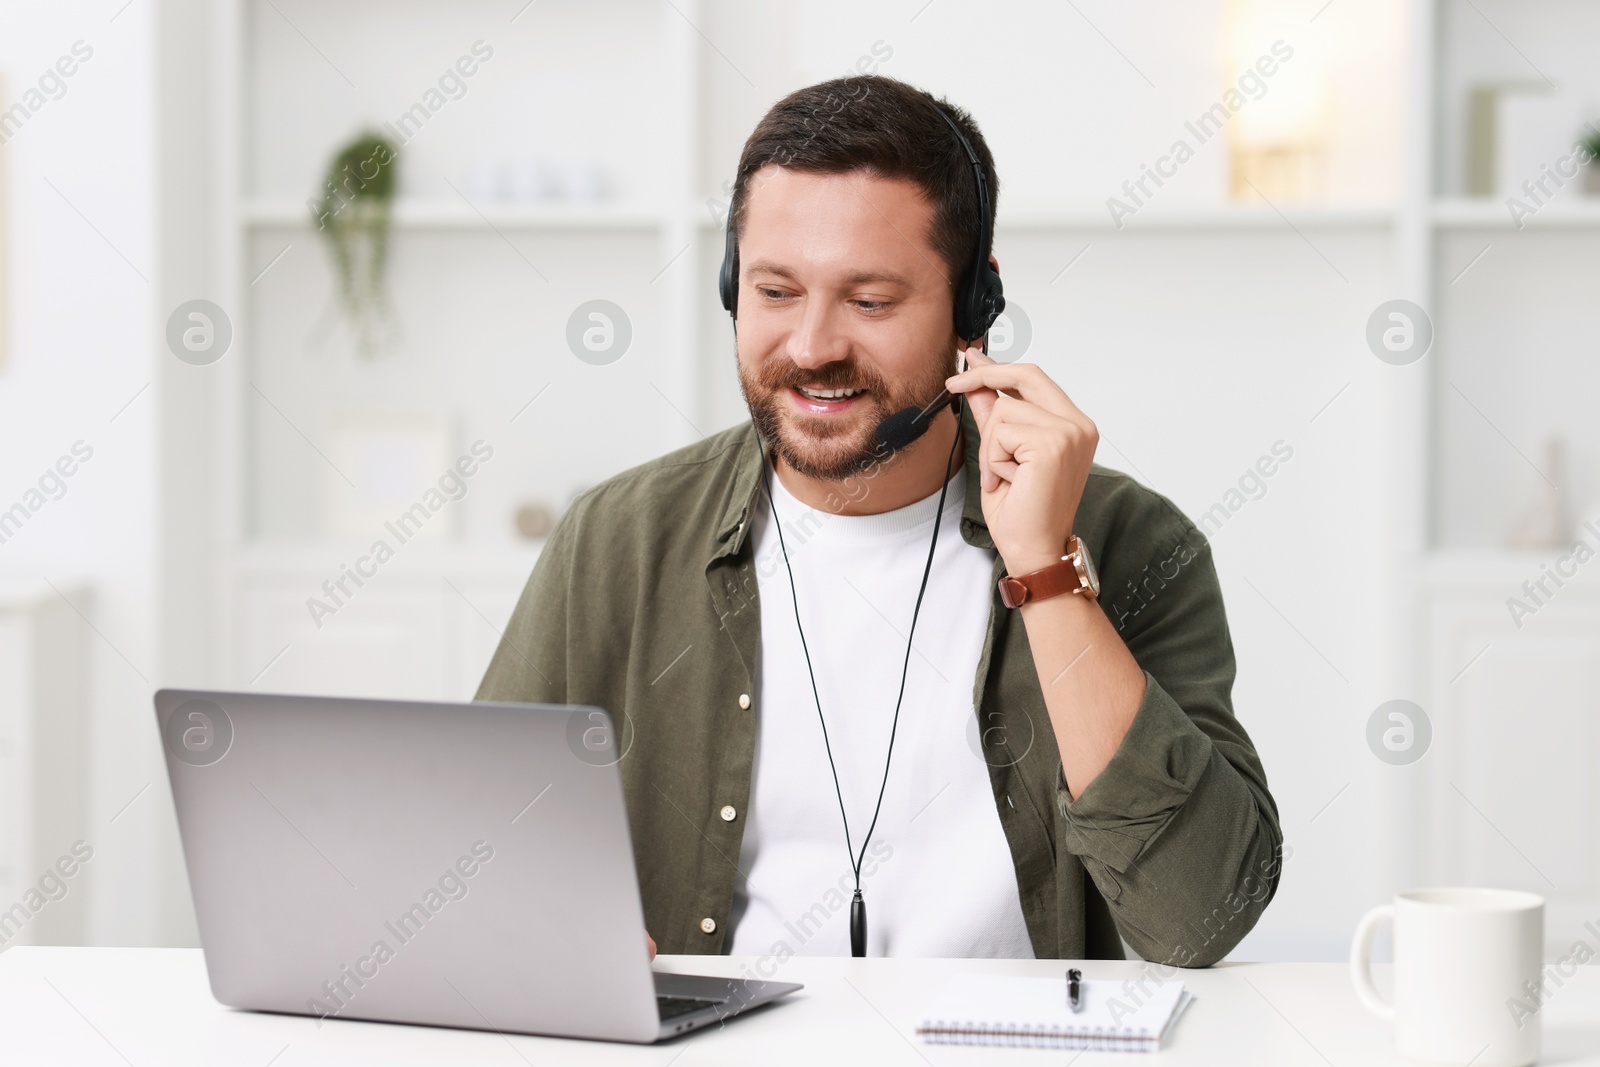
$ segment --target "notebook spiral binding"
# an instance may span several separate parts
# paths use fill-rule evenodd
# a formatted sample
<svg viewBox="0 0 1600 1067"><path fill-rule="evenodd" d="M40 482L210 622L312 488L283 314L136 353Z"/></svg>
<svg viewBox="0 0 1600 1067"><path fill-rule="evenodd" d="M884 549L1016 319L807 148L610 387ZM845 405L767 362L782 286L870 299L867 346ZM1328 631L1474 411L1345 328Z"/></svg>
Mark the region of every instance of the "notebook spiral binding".
<svg viewBox="0 0 1600 1067"><path fill-rule="evenodd" d="M928 1043L956 1045L1104 1051L1153 1050L1158 1046L1159 1036L1146 1028L1095 1028L1083 1030L1056 1026L1034 1026L1022 1023L982 1023L971 1020L932 1020L930 1024L918 1027L916 1032Z"/></svg>

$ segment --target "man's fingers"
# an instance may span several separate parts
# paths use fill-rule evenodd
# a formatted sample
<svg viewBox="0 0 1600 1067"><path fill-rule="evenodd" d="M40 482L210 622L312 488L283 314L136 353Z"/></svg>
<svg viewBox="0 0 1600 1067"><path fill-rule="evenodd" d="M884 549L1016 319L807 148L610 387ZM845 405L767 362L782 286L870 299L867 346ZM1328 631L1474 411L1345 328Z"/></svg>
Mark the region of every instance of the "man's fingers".
<svg viewBox="0 0 1600 1067"><path fill-rule="evenodd" d="M992 390L986 389L976 389L964 395L967 402L970 406L977 426L981 435L991 416L998 394Z"/></svg>
<svg viewBox="0 0 1600 1067"><path fill-rule="evenodd" d="M980 433L979 461L982 491L993 492L1004 482L1012 481L1020 467L1019 451L1031 447L1045 451L1060 450L1062 442L1080 438L1097 439L1097 431L1094 425L1038 366L1026 364L1001 366L977 348L967 349L968 369L946 381L953 392L966 392Z"/></svg>
<svg viewBox="0 0 1600 1067"><path fill-rule="evenodd" d="M1026 453L1044 454L1061 451L1064 443L1080 436L1090 440L1095 432L1091 424L1087 427L1081 426L1077 421L1054 415L1026 402L1002 396L980 439L980 461L999 478L1010 481ZM992 485L986 483L985 489L992 489Z"/></svg>
<svg viewBox="0 0 1600 1067"><path fill-rule="evenodd" d="M1002 393L997 395L994 407L1000 421L1051 429L1069 429L1075 425L1086 425L1088 420L1060 414L1034 403Z"/></svg>
<svg viewBox="0 0 1600 1067"><path fill-rule="evenodd" d="M993 390L979 388L966 393L966 399L972 410L975 421L981 435L992 412L994 403L999 395ZM979 346L973 346L963 351L969 369L978 361L988 359ZM958 375L949 379L953 382Z"/></svg>
<svg viewBox="0 0 1600 1067"><path fill-rule="evenodd" d="M965 394L965 399L971 410L981 443L987 432L986 428L991 418L999 395L993 390L978 388ZM983 492L992 491L998 483L996 476L990 469L986 451L981 446L979 452L980 487ZM984 358L980 348L974 346L961 351L970 367L974 358Z"/></svg>
<svg viewBox="0 0 1600 1067"><path fill-rule="evenodd" d="M999 487L1002 482L1013 482L1020 465L1001 444L989 445L989 439L985 438L981 447L983 453L980 457L983 474L982 487L985 492L992 492Z"/></svg>
<svg viewBox="0 0 1600 1067"><path fill-rule="evenodd" d="M972 392L981 389L1004 393L1038 405L1063 417L1083 416L1081 412L1062 389L1038 365L985 363L978 361L987 358L980 354L965 371L946 380L946 387L953 392Z"/></svg>
<svg viewBox="0 0 1600 1067"><path fill-rule="evenodd" d="M1012 482L1019 467L1016 454L1028 436L1042 432L1040 428L1009 421L1011 406L1021 403L1012 399L1004 410L998 409L980 438L980 464L985 473L983 489L991 492L998 487L1001 481Z"/></svg>
<svg viewBox="0 0 1600 1067"><path fill-rule="evenodd" d="M996 400L991 417L980 432L985 435L993 435L1003 426L1026 427L1039 432L1037 440L1041 446L1057 450L1064 446L1071 455L1086 448L1091 458L1096 451L1099 435L1095 424L1075 408L1071 415L1062 415L1030 402L1002 393Z"/></svg>
<svg viewBox="0 0 1600 1067"><path fill-rule="evenodd" d="M657 953L657 946L653 939L647 932L646 937L648 948L649 956L652 961L655 958Z"/></svg>
<svg viewBox="0 0 1600 1067"><path fill-rule="evenodd" d="M1019 453L1047 432L1041 427L1008 420L1003 414L991 421L990 431L982 440L982 447L988 450L991 468L1003 462L1020 462Z"/></svg>

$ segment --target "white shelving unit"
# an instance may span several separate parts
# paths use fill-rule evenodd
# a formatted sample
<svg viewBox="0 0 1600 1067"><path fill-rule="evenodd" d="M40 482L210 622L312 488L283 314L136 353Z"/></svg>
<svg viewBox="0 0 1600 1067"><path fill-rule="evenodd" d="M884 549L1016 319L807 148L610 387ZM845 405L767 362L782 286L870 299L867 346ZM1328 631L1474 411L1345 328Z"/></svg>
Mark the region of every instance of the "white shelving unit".
<svg viewBox="0 0 1600 1067"><path fill-rule="evenodd" d="M1511 443L1537 425L1564 432L1580 455L1600 450L1590 412L1600 379L1580 380L1594 361L1573 358L1572 339L1587 334L1600 273L1587 267L1600 248L1600 202L1572 188L1518 225L1505 197L1462 197L1466 91L1473 83L1531 79L1582 87L1600 103L1600 81L1585 56L1600 10L1559 0L1520 3L1420 0L1412 4L1416 34L1411 61L1417 92L1407 202L1402 209L1407 278L1435 319L1435 348L1396 405L1395 456L1428 456L1427 466L1396 479L1412 503L1399 543L1408 548L1400 596L1412 621L1396 660L1432 721L1433 747L1398 790L1397 868L1408 882L1519 886L1546 896L1549 951L1564 951L1600 905L1600 793L1590 769L1600 754L1600 589L1595 573L1571 575L1532 617L1516 620L1510 598L1527 599L1523 583L1543 577L1564 550L1508 550L1496 546L1508 527L1504 510L1542 479L1541 457ZM1564 486L1579 491L1600 494L1600 483L1587 470ZM1523 771L1504 774L1508 757Z"/></svg>
<svg viewBox="0 0 1600 1067"><path fill-rule="evenodd" d="M580 206L559 204L515 206L490 204L481 208L461 199L411 197L398 200L393 209L393 224L400 229L434 229L476 231L489 227L582 231L655 230L667 228L669 220L663 213L647 209L632 209L608 205ZM248 202L243 209L243 224L255 229L313 229L315 220L304 203L287 200L257 200Z"/></svg>
<svg viewBox="0 0 1600 1067"><path fill-rule="evenodd" d="M617 368L582 364L549 326L591 297L613 299L633 318L634 342L624 358L640 382L621 382L618 415L658 450L694 440L694 249L704 209L693 207L697 4L690 0L627 0L603 19L574 2L543 5L546 30L529 32L535 20L489 2L458 4L227 0L218 13L216 32L221 99L214 135L223 160L212 218L225 308L236 312L234 350L216 369L226 378L221 393L242 417L225 420L216 512L222 551L224 684L305 691L387 693L423 698L469 697L539 550L510 531L520 491L558 512L573 492L648 456L598 440L583 450L566 446L589 430L572 401L575 391L619 388ZM402 547L373 588L362 587L317 627L307 601L340 602L321 589L374 538L329 533L324 504L346 475L327 456L330 425L347 414L445 417L458 454L479 438L493 444L497 457L452 511L446 544ZM327 303L333 283L308 204L332 145L397 113L478 39L494 50L463 92L401 148L401 184L392 219L390 282L404 335L394 349L366 362L353 353ZM649 184L598 202L494 202L476 197L459 158L461 139L514 153L540 136L557 151L584 151L583 126L626 134L654 155ZM584 66L584 38L633 59L651 86L647 105ZM380 65L361 70L371 38L397 46ZM658 394L674 399L686 415L661 410Z"/></svg>
<svg viewBox="0 0 1600 1067"><path fill-rule="evenodd" d="M1435 227L1441 229L1476 229L1509 230L1528 228L1543 230L1586 229L1600 226L1600 200L1553 203L1518 222L1501 199L1477 198L1448 198L1436 200L1433 205L1432 220Z"/></svg>

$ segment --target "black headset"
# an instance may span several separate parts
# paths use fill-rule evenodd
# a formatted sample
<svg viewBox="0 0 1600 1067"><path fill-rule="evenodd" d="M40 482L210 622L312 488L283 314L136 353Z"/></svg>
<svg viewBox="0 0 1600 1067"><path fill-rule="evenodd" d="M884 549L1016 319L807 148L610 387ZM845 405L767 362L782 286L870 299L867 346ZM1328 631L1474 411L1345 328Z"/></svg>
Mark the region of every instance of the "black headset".
<svg viewBox="0 0 1600 1067"><path fill-rule="evenodd" d="M965 341L972 342L985 334L1006 307L1000 275L990 264L993 237L991 203L986 179L981 162L971 143L955 121L941 106L935 104L936 111L952 129L969 159L976 179L980 213L980 233L973 260L961 276L954 294L954 325L956 334ZM739 267L734 205L730 204L725 231L725 249L718 280L720 300L725 310L736 317Z"/></svg>

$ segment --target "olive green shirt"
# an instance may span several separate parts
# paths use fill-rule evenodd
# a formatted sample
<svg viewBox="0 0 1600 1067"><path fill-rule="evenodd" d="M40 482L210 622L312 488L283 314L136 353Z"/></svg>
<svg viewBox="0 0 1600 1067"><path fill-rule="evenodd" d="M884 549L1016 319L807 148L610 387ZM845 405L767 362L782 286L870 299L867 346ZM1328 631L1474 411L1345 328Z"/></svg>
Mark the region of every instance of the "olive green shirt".
<svg viewBox="0 0 1600 1067"><path fill-rule="evenodd" d="M1075 530L1099 565L1102 605L1146 676L1146 691L1119 750L1076 800L1071 798L1022 618L995 594L972 692L997 812L1014 862L1020 902L1034 952L1040 958L1122 958L1121 938L1146 959L1192 967L1216 962L1250 930L1277 888L1282 835L1261 762L1230 704L1235 661L1210 549L1198 529L1167 500L1121 473L1094 465L1077 512ZM612 478L581 496L552 532L476 695L479 700L592 705L609 711L620 729L621 772L647 927L664 953L724 952L755 761L761 639L750 518L759 501L760 462L753 429L747 423ZM965 453L966 502L959 529L968 544L994 549L981 509L975 428L968 414Z"/></svg>

